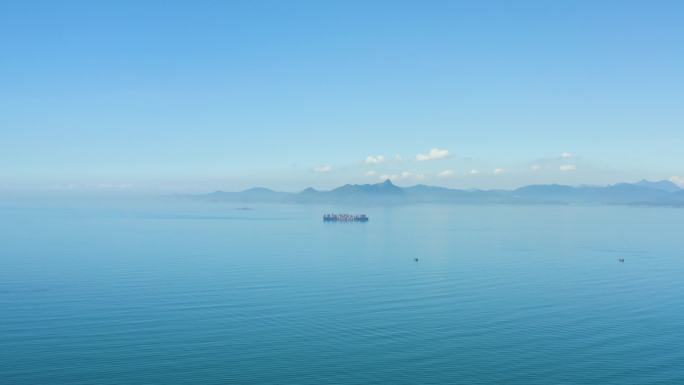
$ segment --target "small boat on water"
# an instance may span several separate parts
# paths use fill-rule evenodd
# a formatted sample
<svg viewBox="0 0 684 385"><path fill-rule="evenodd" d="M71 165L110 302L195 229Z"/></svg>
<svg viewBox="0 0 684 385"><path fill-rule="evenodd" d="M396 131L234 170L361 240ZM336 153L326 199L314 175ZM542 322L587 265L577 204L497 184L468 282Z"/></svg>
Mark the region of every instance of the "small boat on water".
<svg viewBox="0 0 684 385"><path fill-rule="evenodd" d="M369 219L367 215L363 214L334 214L323 214L323 222L367 222Z"/></svg>

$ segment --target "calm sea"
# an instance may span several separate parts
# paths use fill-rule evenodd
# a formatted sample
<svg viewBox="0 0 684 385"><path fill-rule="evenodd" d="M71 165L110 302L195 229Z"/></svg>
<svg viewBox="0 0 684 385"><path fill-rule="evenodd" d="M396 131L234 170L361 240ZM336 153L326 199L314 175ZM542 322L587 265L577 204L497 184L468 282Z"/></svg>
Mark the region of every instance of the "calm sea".
<svg viewBox="0 0 684 385"><path fill-rule="evenodd" d="M5 384L440 384L635 384L684 384L684 209L663 208L540 206L455 206L423 205L399 207L251 206L252 210L238 210L239 205L166 201L162 203L74 204L0 204L0 383ZM369 214L369 223L323 223L320 216L330 210Z"/></svg>

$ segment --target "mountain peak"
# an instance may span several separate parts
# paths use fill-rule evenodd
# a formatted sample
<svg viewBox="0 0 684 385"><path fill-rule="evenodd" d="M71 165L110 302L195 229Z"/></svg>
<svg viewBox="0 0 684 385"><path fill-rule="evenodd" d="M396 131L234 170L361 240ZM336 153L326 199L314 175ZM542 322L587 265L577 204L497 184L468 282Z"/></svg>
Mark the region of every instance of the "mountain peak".
<svg viewBox="0 0 684 385"><path fill-rule="evenodd" d="M253 187L243 191L243 192L248 193L269 193L274 192L274 191L268 188L262 187Z"/></svg>
<svg viewBox="0 0 684 385"><path fill-rule="evenodd" d="M674 183L668 180L650 181L644 179L634 184L638 186L650 188L664 191L669 192L676 192L682 189Z"/></svg>
<svg viewBox="0 0 684 385"><path fill-rule="evenodd" d="M282 203L339 203L372 204L427 203L467 203L471 204L492 203L533 204L542 203L549 204L608 204L677 206L684 207L684 190L669 181L641 181L633 183L622 183L606 186L571 186L554 184L525 186L514 190L456 190L443 187L420 185L404 188L397 186L388 179L371 184L347 184L331 190L318 190L308 188L298 193L279 192L264 188L254 188L239 192L215 192L204 196L211 201L269 202Z"/></svg>

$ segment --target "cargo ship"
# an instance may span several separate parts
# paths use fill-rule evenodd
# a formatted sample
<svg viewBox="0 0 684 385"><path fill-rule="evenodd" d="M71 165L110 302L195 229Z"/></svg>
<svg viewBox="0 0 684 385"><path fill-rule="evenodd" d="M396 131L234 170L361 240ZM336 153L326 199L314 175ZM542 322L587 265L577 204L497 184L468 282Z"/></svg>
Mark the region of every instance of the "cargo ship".
<svg viewBox="0 0 684 385"><path fill-rule="evenodd" d="M367 215L363 214L323 214L323 222L367 222L369 219Z"/></svg>

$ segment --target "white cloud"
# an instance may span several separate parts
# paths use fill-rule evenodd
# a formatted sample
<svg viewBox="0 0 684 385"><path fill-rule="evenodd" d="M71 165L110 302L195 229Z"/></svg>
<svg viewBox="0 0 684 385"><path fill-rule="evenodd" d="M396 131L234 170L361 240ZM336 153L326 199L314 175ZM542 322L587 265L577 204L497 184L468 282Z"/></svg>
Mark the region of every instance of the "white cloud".
<svg viewBox="0 0 684 385"><path fill-rule="evenodd" d="M535 165L537 164L531 166L531 170L534 172L540 171L543 168L539 165Z"/></svg>
<svg viewBox="0 0 684 385"><path fill-rule="evenodd" d="M365 176L370 177L372 177L378 174L376 173L378 172L370 170L372 171L367 171L365 174Z"/></svg>
<svg viewBox="0 0 684 385"><path fill-rule="evenodd" d="M395 160L398 162L404 161L403 160L403 159L401 155L400 154L396 154L395 156Z"/></svg>
<svg viewBox="0 0 684 385"><path fill-rule="evenodd" d="M576 170L576 166L571 164L567 164L569 165L562 165L559 167L560 171L565 172L575 171Z"/></svg>
<svg viewBox="0 0 684 385"><path fill-rule="evenodd" d="M315 167L311 170L318 173L330 173L328 172L332 171L332 167L329 165L322 165Z"/></svg>
<svg viewBox="0 0 684 385"><path fill-rule="evenodd" d="M400 180L413 179L418 180L422 180L426 177L422 174L418 174L407 171L404 171L399 175L397 179Z"/></svg>
<svg viewBox="0 0 684 385"><path fill-rule="evenodd" d="M422 174L417 174L407 171L405 171L399 174L383 174L379 176L379 180L383 181L389 179L393 181L398 181L411 179L416 180L422 180L426 177Z"/></svg>
<svg viewBox="0 0 684 385"><path fill-rule="evenodd" d="M480 172L476 169L472 169L466 174L471 175L478 175L479 173Z"/></svg>
<svg viewBox="0 0 684 385"><path fill-rule="evenodd" d="M680 176L672 176L670 179L670 181L674 183L679 186L679 187L684 188L684 177Z"/></svg>
<svg viewBox="0 0 684 385"><path fill-rule="evenodd" d="M386 160L385 159L383 155L370 155L365 159L365 163L368 164L377 164L382 163Z"/></svg>
<svg viewBox="0 0 684 385"><path fill-rule="evenodd" d="M416 156L416 160L421 161L433 160L442 159L448 158L450 155L449 151L445 149L433 148L426 154L419 154Z"/></svg>
<svg viewBox="0 0 684 385"><path fill-rule="evenodd" d="M452 170L445 170L437 174L437 176L440 178L451 178L455 176L455 172Z"/></svg>
<svg viewBox="0 0 684 385"><path fill-rule="evenodd" d="M567 152L563 152L561 155L561 156L563 159L567 159L572 158L573 155L571 153Z"/></svg>
<svg viewBox="0 0 684 385"><path fill-rule="evenodd" d="M494 169L493 173L496 175L500 175L504 173L505 173L506 170L502 168L497 168L495 169Z"/></svg>

